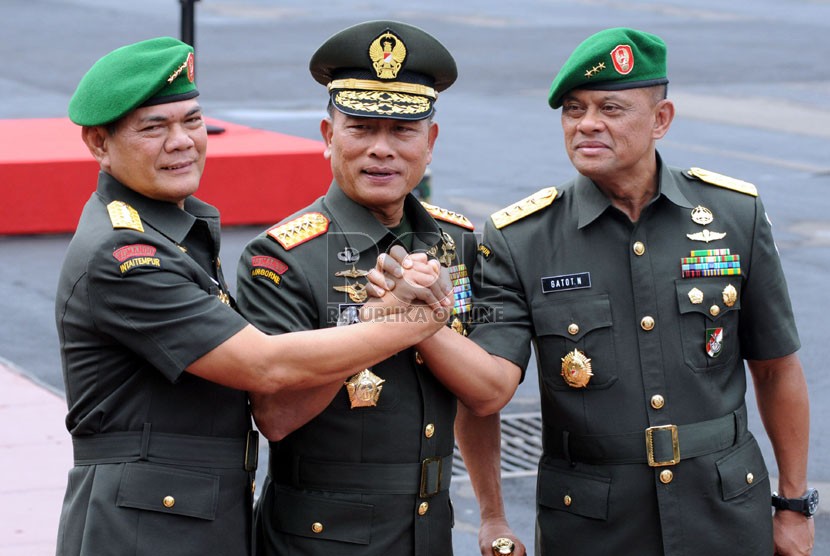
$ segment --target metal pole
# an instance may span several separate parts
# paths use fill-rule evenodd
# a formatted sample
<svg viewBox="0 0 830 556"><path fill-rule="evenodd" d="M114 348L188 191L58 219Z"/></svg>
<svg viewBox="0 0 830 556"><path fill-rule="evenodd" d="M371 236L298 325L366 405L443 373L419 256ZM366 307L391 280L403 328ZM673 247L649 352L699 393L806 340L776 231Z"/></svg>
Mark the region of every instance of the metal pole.
<svg viewBox="0 0 830 556"><path fill-rule="evenodd" d="M200 0L180 0L181 6L181 40L195 48L195 8L194 3Z"/></svg>

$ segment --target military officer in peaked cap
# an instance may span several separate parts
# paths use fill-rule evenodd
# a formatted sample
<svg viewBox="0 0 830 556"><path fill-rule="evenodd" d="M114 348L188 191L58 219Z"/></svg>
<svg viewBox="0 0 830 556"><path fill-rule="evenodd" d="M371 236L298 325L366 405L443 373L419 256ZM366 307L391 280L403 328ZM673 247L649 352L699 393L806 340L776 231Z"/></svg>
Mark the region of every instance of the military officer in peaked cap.
<svg viewBox="0 0 830 556"><path fill-rule="evenodd" d="M626 28L613 28L594 34L576 48L553 80L548 101L560 113L566 149L579 175L562 186L546 188L492 215L486 224L477 267L483 281L474 283L475 305L500 309L499 317L476 325L468 342L439 332L418 346L424 353L441 338L445 352L428 354L446 366L462 360L477 370L492 365L522 370L528 364L530 340L536 345L543 420L543 454L539 466L537 508L537 554L737 555L810 554L818 493L807 484L809 417L806 381L796 352L800 346L782 268L762 202L753 184L698 168L676 168L664 163L654 144L668 132L675 110L667 96L666 45L657 35ZM771 517L769 475L757 443L747 426L745 360L753 380L762 419L775 452L779 478ZM383 269L395 270L388 256Z"/></svg>
<svg viewBox="0 0 830 556"><path fill-rule="evenodd" d="M283 388L311 387L346 377L437 331L442 325L439 318L363 323L346 329L271 337L251 326L234 310L219 261L219 216L216 209L194 198L205 162L206 132L194 79L194 49L174 38L160 37L125 46L100 58L82 78L69 104L69 117L82 127L81 137L100 166L97 188L85 206L61 270L56 299L56 313L68 410L66 422L73 441L75 467L70 471L57 539L58 556L107 554L164 555L201 554L237 556L251 553L253 475L257 462L257 438L252 426L246 391L275 392Z"/></svg>
<svg viewBox="0 0 830 556"><path fill-rule="evenodd" d="M244 250L238 267L239 305L243 315L269 334L352 325L367 299L366 273L375 266L378 254L397 247L439 262L453 280L451 334L465 334L470 307L470 270L477 244L470 221L460 214L421 202L411 194L429 165L439 128L432 118L438 94L455 82L457 69L453 57L437 39L417 27L396 21L369 21L344 29L326 40L310 58L311 76L328 89L328 113L320 128L335 179L325 196L253 239ZM465 370L441 374L434 372L415 349L407 349L350 377L310 392L271 396L251 395L256 423L270 440L268 479L256 510L257 552L263 555L420 555L451 554L453 515L449 493L453 465L454 425L458 398L477 411L492 396L485 378ZM491 430L493 419L479 421L463 405L460 429L475 434ZM344 343L341 348L346 354L356 346ZM450 292L438 290L435 300Z"/></svg>

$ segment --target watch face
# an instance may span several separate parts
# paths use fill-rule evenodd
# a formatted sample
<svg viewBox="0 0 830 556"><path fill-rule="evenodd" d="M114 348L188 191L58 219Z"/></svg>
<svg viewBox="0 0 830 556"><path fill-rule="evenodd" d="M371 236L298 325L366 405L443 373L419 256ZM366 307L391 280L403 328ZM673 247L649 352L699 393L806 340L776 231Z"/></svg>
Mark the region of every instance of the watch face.
<svg viewBox="0 0 830 556"><path fill-rule="evenodd" d="M819 499L819 495L817 489L809 489L807 496L806 503L808 515L814 515L818 509Z"/></svg>

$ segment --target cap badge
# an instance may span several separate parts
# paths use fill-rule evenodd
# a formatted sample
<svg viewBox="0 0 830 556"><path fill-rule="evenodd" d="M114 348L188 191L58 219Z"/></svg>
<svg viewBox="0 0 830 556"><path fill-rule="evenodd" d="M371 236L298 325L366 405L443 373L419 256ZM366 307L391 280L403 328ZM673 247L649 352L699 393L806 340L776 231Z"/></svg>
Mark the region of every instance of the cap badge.
<svg viewBox="0 0 830 556"><path fill-rule="evenodd" d="M177 79L183 71L187 70L187 77L190 83L194 82L195 76L195 69L194 56L192 52L189 52L185 61L167 78L167 83L171 83Z"/></svg>
<svg viewBox="0 0 830 556"><path fill-rule="evenodd" d="M630 45L619 45L610 53L616 71L622 75L627 75L633 70L634 62L632 50Z"/></svg>
<svg viewBox="0 0 830 556"><path fill-rule="evenodd" d="M713 214L711 210L705 207L698 205L692 210L691 215L692 221L696 223L701 225L705 225L710 224L713 220Z"/></svg>
<svg viewBox="0 0 830 556"><path fill-rule="evenodd" d="M407 50L403 42L390 31L386 31L372 42L369 48L369 56L372 62L378 78L383 79L395 79L402 66L407 54Z"/></svg>
<svg viewBox="0 0 830 556"><path fill-rule="evenodd" d="M350 378L345 384L346 385L352 409L360 407L372 407L377 405L382 388L382 386L385 381L366 368Z"/></svg>
<svg viewBox="0 0 830 556"><path fill-rule="evenodd" d="M590 380L593 375L591 361L585 354L577 349L572 350L574 351L568 353L562 360L561 374L567 385L573 388L583 388L587 386Z"/></svg>

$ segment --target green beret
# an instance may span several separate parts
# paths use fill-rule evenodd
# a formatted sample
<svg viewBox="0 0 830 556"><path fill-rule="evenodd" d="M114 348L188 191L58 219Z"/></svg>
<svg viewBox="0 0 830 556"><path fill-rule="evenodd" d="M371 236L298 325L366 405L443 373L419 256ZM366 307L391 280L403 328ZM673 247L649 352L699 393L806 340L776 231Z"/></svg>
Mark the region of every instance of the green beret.
<svg viewBox="0 0 830 556"><path fill-rule="evenodd" d="M194 81L194 51L192 47L178 40L168 37L159 37L121 47L100 58L82 78L69 104L68 115L74 123L84 126L102 125L115 121L138 107L180 101L199 96Z"/></svg>
<svg viewBox="0 0 830 556"><path fill-rule="evenodd" d="M456 64L448 50L434 37L417 27L396 21L369 21L346 28L327 39L312 56L309 66L313 79L328 87L333 105L342 112L356 116L417 120L429 117L433 112L433 105L439 92L449 87L457 78Z"/></svg>
<svg viewBox="0 0 830 556"><path fill-rule="evenodd" d="M666 45L659 36L628 28L613 28L598 32L581 43L572 53L552 82L548 98L549 105L555 109L562 105L562 97L570 91L577 88L597 90L619 90L644 87L668 83L666 72Z"/></svg>

